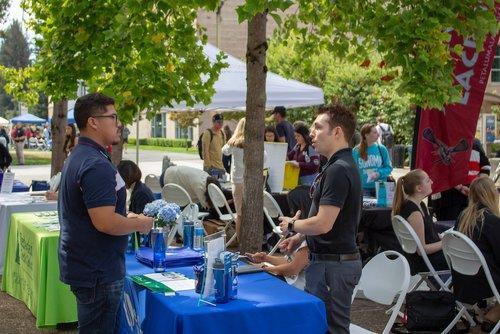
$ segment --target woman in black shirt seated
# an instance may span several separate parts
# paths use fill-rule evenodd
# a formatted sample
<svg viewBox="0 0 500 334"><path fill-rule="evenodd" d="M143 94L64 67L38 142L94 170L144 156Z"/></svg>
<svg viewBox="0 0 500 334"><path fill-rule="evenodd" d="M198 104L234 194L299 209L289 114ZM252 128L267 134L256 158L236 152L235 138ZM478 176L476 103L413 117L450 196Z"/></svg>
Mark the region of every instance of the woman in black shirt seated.
<svg viewBox="0 0 500 334"><path fill-rule="evenodd" d="M406 219L416 233L429 259L435 270L449 270L442 250L442 244L441 239L435 230L433 220L426 206L422 201L432 193L432 181L424 170L416 169L408 173L397 181L392 212L393 216L399 215ZM422 272L429 271L422 258L419 254L417 249L417 253L405 255L409 262L412 275Z"/></svg>
<svg viewBox="0 0 500 334"><path fill-rule="evenodd" d="M456 228L462 233L468 236L475 243L482 253L486 261L496 287L500 289L500 227L499 196L493 181L486 176L482 176L473 180L470 186L468 205L459 217ZM474 304L484 299L493 297L493 293L488 283L482 268L475 276L463 275L453 271L452 274L453 279L454 293L459 301L469 304ZM496 304L484 317L485 321L483 322L482 329L489 332L500 319L500 306Z"/></svg>
<svg viewBox="0 0 500 334"><path fill-rule="evenodd" d="M117 167L119 173L123 179L125 183L127 189L133 189L130 198L130 203L128 211L129 213L140 214L143 212L145 205L153 201L154 201L154 196L151 190L144 184L141 181L142 174L138 166L133 162L129 160L122 160Z"/></svg>

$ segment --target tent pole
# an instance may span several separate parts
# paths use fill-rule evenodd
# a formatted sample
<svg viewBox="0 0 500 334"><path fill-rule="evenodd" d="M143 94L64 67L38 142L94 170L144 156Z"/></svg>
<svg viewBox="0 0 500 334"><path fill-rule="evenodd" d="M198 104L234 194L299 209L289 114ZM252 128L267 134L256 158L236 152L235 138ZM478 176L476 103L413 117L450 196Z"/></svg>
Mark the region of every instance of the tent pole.
<svg viewBox="0 0 500 334"><path fill-rule="evenodd" d="M139 165L139 146L140 148L139 141L139 127L140 115L140 111L138 111L136 122L136 164Z"/></svg>

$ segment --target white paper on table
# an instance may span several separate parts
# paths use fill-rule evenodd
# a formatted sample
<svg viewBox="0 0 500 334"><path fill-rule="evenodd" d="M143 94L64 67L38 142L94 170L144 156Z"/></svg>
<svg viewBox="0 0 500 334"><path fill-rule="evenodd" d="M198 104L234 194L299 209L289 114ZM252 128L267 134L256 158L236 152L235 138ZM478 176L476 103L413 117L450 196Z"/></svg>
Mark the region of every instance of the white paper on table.
<svg viewBox="0 0 500 334"><path fill-rule="evenodd" d="M143 275L165 285L169 288L177 292L177 291L194 290L195 288L195 280L187 278L184 275L172 272L165 273L159 273L149 274Z"/></svg>
<svg viewBox="0 0 500 334"><path fill-rule="evenodd" d="M3 179L0 191L0 193L6 194L4 193L12 193L14 181L14 178L15 174L11 172L8 171L3 173Z"/></svg>

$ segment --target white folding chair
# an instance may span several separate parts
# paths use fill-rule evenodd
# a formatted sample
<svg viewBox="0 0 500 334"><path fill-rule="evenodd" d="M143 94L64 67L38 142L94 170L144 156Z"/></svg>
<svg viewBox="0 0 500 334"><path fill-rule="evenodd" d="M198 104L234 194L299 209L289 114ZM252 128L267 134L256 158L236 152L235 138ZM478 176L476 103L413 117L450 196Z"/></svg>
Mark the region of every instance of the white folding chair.
<svg viewBox="0 0 500 334"><path fill-rule="evenodd" d="M235 220L235 215L232 211L223 193L220 188L215 185L216 184L211 183L208 187L208 193L211 201L218 215L220 220L226 224L223 230L226 230ZM235 233L226 244L226 247L230 245L236 238L237 234ZM223 214L220 209L221 207L225 207L228 212L227 214Z"/></svg>
<svg viewBox="0 0 500 334"><path fill-rule="evenodd" d="M418 274L422 277L411 290L415 290L425 281L430 287L434 287L439 290L442 289L449 292L448 288L450 280L446 283L440 278L439 274L451 274L450 270L436 271L430 261L421 243L419 238L414 230L411 226L403 217L397 215L393 217L392 222L393 229L402 248L406 253L413 254L418 251L424 262L429 270L429 272L423 272ZM427 278L432 275L439 285L437 287Z"/></svg>
<svg viewBox="0 0 500 334"><path fill-rule="evenodd" d="M268 192L264 191L263 202L264 210L264 214L266 218L272 229L273 233L277 234L280 238L276 244L269 253L268 255L274 254L278 247L280 243L284 240L286 236L282 233L280 228L274 224L274 219L284 216L281 209L275 199Z"/></svg>
<svg viewBox="0 0 500 334"><path fill-rule="evenodd" d="M430 287L435 285L429 281L428 276L431 275L435 279L439 286L436 289L450 292L449 285L451 283L451 270L436 271L429 259L421 243L419 238L414 230L411 226L403 217L397 215L392 218L392 225L397 238L402 246L403 251L412 254L418 251L424 262L429 270L429 272L418 273L421 275L421 279L412 287L410 291L414 291L425 281ZM457 301L457 305L472 326L475 326L475 322L463 305L463 304ZM449 274L450 277L446 283L440 278L439 274ZM452 328L448 326L446 330L442 333L446 333Z"/></svg>
<svg viewBox="0 0 500 334"><path fill-rule="evenodd" d="M183 236L183 221L184 217L189 219L193 221L198 217L198 207L195 203L191 203L187 205L186 205L183 210L181 214L177 219L176 225L172 228L168 235L167 241L167 245L171 245L175 237L176 233L178 233L182 238ZM206 230L205 233L206 235Z"/></svg>
<svg viewBox="0 0 500 334"><path fill-rule="evenodd" d="M34 137L30 137L28 140L28 147L29 149L36 148L37 146L37 142L38 142L36 138Z"/></svg>
<svg viewBox="0 0 500 334"><path fill-rule="evenodd" d="M162 192L162 189L159 181L159 177L153 174L148 174L145 178L144 184L145 182L145 184L152 192L157 194Z"/></svg>
<svg viewBox="0 0 500 334"><path fill-rule="evenodd" d="M352 301L354 301L357 291L361 288L365 297L370 300L380 304L387 305L393 304L395 297L399 294L393 308L392 313L382 333L383 334L389 334L395 321L409 288L410 280L410 267L405 257L399 253L394 251L384 251L373 258L364 266L360 280L353 293ZM350 328L350 334L375 333L351 323ZM396 257L393 259L388 257Z"/></svg>
<svg viewBox="0 0 500 334"><path fill-rule="evenodd" d="M481 267L482 267L487 280L493 293L497 303L500 303L500 296L488 266L482 253L472 240L465 235L457 231L449 231L444 234L442 241L444 254L447 261L451 268L464 275L476 275ZM460 318L466 311L464 306L453 321L448 327L450 329L458 322ZM500 321L499 321L490 333L497 333L500 328Z"/></svg>
<svg viewBox="0 0 500 334"><path fill-rule="evenodd" d="M174 203L178 205L182 208L194 203L193 202L188 192L184 188L177 184L171 183L167 183L163 188L161 192L162 194L162 198L167 202ZM210 214L207 212L197 212L195 218L202 219ZM191 211L195 208L191 207Z"/></svg>

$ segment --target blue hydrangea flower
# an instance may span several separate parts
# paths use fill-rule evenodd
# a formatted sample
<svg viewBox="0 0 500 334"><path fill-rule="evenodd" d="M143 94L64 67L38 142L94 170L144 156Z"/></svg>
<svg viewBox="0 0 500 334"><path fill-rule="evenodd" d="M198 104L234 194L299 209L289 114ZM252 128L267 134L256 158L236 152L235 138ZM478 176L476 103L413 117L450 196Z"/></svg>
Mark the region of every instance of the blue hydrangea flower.
<svg viewBox="0 0 500 334"><path fill-rule="evenodd" d="M158 215L158 219L162 220L163 222L168 223L172 226L175 222L180 213L180 208L177 204L171 203L167 203L159 210Z"/></svg>
<svg viewBox="0 0 500 334"><path fill-rule="evenodd" d="M161 199L159 199L145 205L143 212L144 215L150 217L156 217L158 214L161 208L165 206L168 203Z"/></svg>

